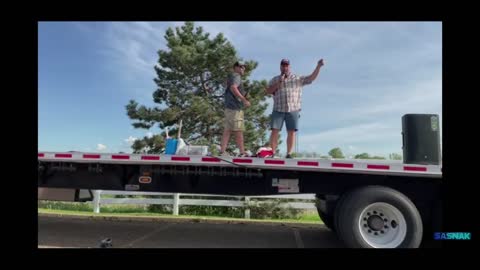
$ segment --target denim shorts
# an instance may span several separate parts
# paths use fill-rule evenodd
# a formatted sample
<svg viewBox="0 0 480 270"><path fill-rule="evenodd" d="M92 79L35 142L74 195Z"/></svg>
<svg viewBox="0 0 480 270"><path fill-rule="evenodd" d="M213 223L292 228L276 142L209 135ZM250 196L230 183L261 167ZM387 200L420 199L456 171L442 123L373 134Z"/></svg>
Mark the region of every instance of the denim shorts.
<svg viewBox="0 0 480 270"><path fill-rule="evenodd" d="M300 116L300 111L287 112L283 112L273 111L271 115L270 128L273 129L277 129L282 130L283 124L285 121L287 130L291 131L292 130L298 131L298 120Z"/></svg>

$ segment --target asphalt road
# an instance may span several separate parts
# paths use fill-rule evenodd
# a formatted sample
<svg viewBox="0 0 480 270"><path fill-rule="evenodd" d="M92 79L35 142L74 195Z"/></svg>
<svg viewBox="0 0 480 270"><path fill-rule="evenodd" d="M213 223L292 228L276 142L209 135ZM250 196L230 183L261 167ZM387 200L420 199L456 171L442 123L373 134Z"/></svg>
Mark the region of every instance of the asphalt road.
<svg viewBox="0 0 480 270"><path fill-rule="evenodd" d="M233 222L217 221L165 219L159 220L112 220L70 217L66 216L58 217L38 215L38 248L98 248L102 239L111 238L112 248L333 248L344 247L342 243L337 239L336 235L323 225L317 224L308 225L298 224L261 224L246 222Z"/></svg>

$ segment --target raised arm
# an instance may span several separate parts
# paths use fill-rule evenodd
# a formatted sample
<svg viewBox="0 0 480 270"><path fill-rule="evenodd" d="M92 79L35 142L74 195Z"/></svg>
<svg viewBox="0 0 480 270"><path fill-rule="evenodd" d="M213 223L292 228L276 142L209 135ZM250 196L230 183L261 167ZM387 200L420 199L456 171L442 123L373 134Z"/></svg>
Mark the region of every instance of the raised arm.
<svg viewBox="0 0 480 270"><path fill-rule="evenodd" d="M319 73L321 68L324 64L323 59L319 60L315 69L310 75L305 78L309 83L313 82L317 77Z"/></svg>

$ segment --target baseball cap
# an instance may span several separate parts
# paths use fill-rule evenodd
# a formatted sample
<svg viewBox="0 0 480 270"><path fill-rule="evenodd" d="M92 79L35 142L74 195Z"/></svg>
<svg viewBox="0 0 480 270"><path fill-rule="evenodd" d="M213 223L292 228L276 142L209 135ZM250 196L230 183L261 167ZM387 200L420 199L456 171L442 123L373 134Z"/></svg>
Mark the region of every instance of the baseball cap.
<svg viewBox="0 0 480 270"><path fill-rule="evenodd" d="M246 66L245 62L241 61L237 61L236 63L235 61L234 67L237 66L244 66L245 67Z"/></svg>
<svg viewBox="0 0 480 270"><path fill-rule="evenodd" d="M289 65L290 63L291 62L287 59L282 59L280 64L283 65L284 64Z"/></svg>

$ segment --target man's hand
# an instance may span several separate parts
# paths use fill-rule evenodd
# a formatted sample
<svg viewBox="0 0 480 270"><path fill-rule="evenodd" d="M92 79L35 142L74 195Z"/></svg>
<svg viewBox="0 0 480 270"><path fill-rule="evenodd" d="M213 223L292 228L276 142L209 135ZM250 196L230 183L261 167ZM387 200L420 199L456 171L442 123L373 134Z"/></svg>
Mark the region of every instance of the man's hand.
<svg viewBox="0 0 480 270"><path fill-rule="evenodd" d="M325 64L324 63L323 59L322 59L318 61L318 66L321 67Z"/></svg>
<svg viewBox="0 0 480 270"><path fill-rule="evenodd" d="M251 105L249 101L245 99L243 102L244 106L246 107L250 107Z"/></svg>

